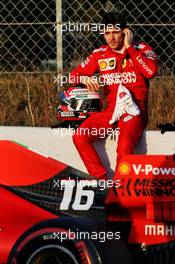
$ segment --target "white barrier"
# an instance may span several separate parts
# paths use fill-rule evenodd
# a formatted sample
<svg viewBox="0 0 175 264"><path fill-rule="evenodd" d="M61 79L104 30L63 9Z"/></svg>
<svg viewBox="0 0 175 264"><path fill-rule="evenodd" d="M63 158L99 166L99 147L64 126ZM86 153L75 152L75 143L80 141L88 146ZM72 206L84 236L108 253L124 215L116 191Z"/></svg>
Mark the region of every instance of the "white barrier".
<svg viewBox="0 0 175 264"><path fill-rule="evenodd" d="M30 127L0 127L0 139L2 140L6 139L9 140L13 140L25 145L36 150L37 151L54 158L58 160L82 171L87 172L73 144L71 135L64 135L60 136L60 129L54 130L50 128ZM143 136L138 145L135 153L142 154L171 154L175 153L175 132L167 132L163 135L158 131L146 131ZM103 163L106 167L110 176L115 168L116 158L116 148L117 140L112 140L108 138L107 140L101 140L95 143L96 148L98 153L99 153Z"/></svg>

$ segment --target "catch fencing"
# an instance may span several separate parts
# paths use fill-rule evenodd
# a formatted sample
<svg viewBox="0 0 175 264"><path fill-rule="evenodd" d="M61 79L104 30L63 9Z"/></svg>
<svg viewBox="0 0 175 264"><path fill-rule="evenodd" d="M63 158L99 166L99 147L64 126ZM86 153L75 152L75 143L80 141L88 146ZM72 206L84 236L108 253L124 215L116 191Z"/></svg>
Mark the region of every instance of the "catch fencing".
<svg viewBox="0 0 175 264"><path fill-rule="evenodd" d="M0 61L0 72L41 72L45 71L49 72L62 70L62 68L67 71L88 55L88 53L103 43L103 37L93 25L100 23L102 17L107 11L125 12L128 23L134 32L136 40L140 39L149 43L155 50L159 56L160 62L160 67L159 76L166 75L173 76L175 69L175 38L175 2L171 0L158 1L158 0L139 1L134 0L110 1L98 0L94 1L90 0L48 0L30 0L26 2L25 0L1 0L0 7L0 40L1 44ZM80 24L86 24L86 28L80 27Z"/></svg>
<svg viewBox="0 0 175 264"><path fill-rule="evenodd" d="M100 22L104 14L111 11L120 12L124 12L129 26L134 32L135 40L144 41L148 43L152 46L159 57L159 74L150 82L149 115L149 129L156 129L157 122L170 122L174 121L175 111L174 105L175 91L175 62L175 2L172 0L165 0L161 1L155 0L140 1L132 0L121 0L117 1L113 0L41 0L0 0L0 99L0 125L39 126L48 126L53 125L56 121L56 113L55 109L58 104L58 88L65 89L55 81L60 74L66 74L87 56L93 49L98 47L104 42L103 35L99 29Z"/></svg>

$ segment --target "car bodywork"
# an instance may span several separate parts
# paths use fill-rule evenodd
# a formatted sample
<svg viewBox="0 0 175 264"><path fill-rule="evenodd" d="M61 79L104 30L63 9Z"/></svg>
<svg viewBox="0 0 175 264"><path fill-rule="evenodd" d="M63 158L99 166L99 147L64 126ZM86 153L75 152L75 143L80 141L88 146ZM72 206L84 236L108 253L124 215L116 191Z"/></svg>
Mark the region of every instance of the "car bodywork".
<svg viewBox="0 0 175 264"><path fill-rule="evenodd" d="M89 176L74 170L66 165L49 157L44 156L14 142L10 141L0 141L1 152L0 157L1 162L0 173L0 264L9 263L7 264L33 263L30 259L37 250L38 245L44 245L45 249L51 244L57 247L65 248L65 252L69 249L70 258L78 260L70 263L101 263L106 264L110 258L110 263L124 263L138 263L138 259L147 263L159 263L169 256L170 260L166 263L173 263L174 257L175 239L174 230L175 214L173 209L175 205L174 200L174 183L175 163L173 155L166 156L164 155L129 155L122 158L114 176L113 182L119 178L121 184L119 188L114 187L109 189L105 198L97 189L95 204L96 216L92 210L89 216L81 217L81 211L77 217L72 217L76 212L72 212L65 213L58 210L59 196L53 199L58 191L51 188L54 179L64 178L67 176L75 177L75 175L85 178ZM99 230L112 230L121 232L121 240L117 241L107 241L103 244L96 241L79 240L67 241L68 245L59 241L53 240L53 232L67 232L70 228L74 233L77 229L86 231ZM150 225L152 229L146 235L145 230L145 225ZM55 205L56 210L52 210L48 205ZM100 209L104 214L104 207L106 214L101 217ZM155 170L150 170L154 168L158 168L160 173ZM22 263L21 260L26 258L27 260ZM148 170L144 170L145 168L149 165ZM34 190L39 193L34 195ZM31 253L31 257L26 255ZM65 262L66 257L61 263Z"/></svg>
<svg viewBox="0 0 175 264"><path fill-rule="evenodd" d="M67 173L68 166L64 164L34 152L14 142L8 141L0 141L1 152L0 156L1 160L0 173L0 206L1 210L0 215L0 263L16 264L31 263L59 263L108 263L109 257L113 260L116 255L115 249L118 248L125 253L121 255L119 250L117 257L120 263L126 262L131 264L129 253L125 244L123 241L112 241L109 243L106 242L102 244L97 241L84 240L80 239L67 240L63 242L54 238L54 234L58 234L62 232L68 233L68 231L77 232L77 229L86 231L95 230L98 232L108 230L105 222L98 219L97 221L81 217L73 217L69 214L67 215L57 210L52 210L43 206L35 201L31 202L29 193L25 188L38 185L46 181L46 188L48 180L52 180L55 175L64 177ZM21 195L21 189L25 189L25 196ZM42 200L42 195L39 194L39 200ZM46 255L51 256L48 260Z"/></svg>

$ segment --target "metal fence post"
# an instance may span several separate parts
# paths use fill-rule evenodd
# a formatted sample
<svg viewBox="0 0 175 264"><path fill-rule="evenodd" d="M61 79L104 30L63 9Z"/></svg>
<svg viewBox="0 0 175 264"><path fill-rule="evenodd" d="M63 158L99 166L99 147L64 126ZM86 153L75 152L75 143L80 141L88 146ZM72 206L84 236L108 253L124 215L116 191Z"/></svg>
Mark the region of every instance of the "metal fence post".
<svg viewBox="0 0 175 264"><path fill-rule="evenodd" d="M63 61L62 63L63 55L62 40L62 36L60 28L62 21L62 0L56 0L56 58L57 68L57 72L58 74L62 72L63 68Z"/></svg>

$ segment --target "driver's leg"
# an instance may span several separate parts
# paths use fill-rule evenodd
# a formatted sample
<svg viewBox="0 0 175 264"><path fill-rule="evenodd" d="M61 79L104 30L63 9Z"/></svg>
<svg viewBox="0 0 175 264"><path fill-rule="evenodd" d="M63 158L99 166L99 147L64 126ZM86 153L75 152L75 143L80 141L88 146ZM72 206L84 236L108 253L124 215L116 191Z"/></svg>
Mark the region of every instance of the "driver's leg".
<svg viewBox="0 0 175 264"><path fill-rule="evenodd" d="M105 179L106 177L106 169L101 162L101 161L93 145L93 142L101 138L103 138L112 131L113 126L108 124L112 113L103 111L103 112L98 113L94 114L86 119L80 126L76 131L76 132L73 136L73 141L78 151L80 156L84 163L86 167L88 172L90 175L100 179Z"/></svg>

